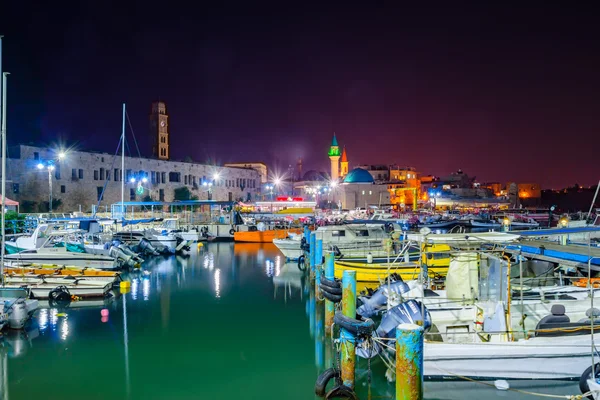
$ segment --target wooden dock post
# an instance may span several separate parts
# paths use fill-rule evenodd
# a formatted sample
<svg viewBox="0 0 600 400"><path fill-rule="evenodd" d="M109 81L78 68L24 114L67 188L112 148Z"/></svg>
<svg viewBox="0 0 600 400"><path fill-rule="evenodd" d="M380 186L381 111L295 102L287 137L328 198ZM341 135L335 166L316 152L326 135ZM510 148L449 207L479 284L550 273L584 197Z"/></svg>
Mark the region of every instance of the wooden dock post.
<svg viewBox="0 0 600 400"><path fill-rule="evenodd" d="M396 329L396 400L423 400L423 353L424 331L421 326L413 324L399 324Z"/></svg>
<svg viewBox="0 0 600 400"><path fill-rule="evenodd" d="M355 382L355 366L356 362L355 341L354 335L342 327L340 331L341 352L340 350L341 366L341 377L344 385L354 390ZM356 318L356 271L348 270L344 270L342 280L342 312L344 316L354 319Z"/></svg>
<svg viewBox="0 0 600 400"><path fill-rule="evenodd" d="M328 337L332 335L332 327L335 313L334 304L332 301L325 299L325 333ZM325 256L325 269L324 274L326 279L333 281L335 277L334 276L334 253L327 253Z"/></svg>

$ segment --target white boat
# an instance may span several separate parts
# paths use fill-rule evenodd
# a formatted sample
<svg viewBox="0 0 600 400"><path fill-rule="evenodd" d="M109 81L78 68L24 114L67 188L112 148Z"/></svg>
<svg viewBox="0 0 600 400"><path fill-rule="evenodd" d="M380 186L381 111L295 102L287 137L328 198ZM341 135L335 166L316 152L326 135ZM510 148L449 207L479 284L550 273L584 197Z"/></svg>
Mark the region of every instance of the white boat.
<svg viewBox="0 0 600 400"><path fill-rule="evenodd" d="M335 225L319 227L315 230L317 240L323 240L323 250L328 250L335 247L342 253L351 252L355 253L360 252L364 253L378 251L383 251L383 241L390 237L384 226L380 224L349 224L345 225ZM274 239L273 242L278 249L289 259L297 259L302 254L301 243L301 236L294 236L293 238L279 239Z"/></svg>
<svg viewBox="0 0 600 400"><path fill-rule="evenodd" d="M473 227L484 228L499 228L503 225L501 223L493 220L485 220L471 219L469 224Z"/></svg>
<svg viewBox="0 0 600 400"><path fill-rule="evenodd" d="M170 251L174 253L177 246L177 237L172 234L163 234L153 229L147 229L143 231L123 231L113 234L113 238L119 240L124 243L136 245L139 244L142 239L146 239L156 248L166 247Z"/></svg>
<svg viewBox="0 0 600 400"><path fill-rule="evenodd" d="M50 292L60 286L65 286L71 296L75 296L83 298L103 297L108 295L112 287L112 283L96 282L96 284L89 282L82 282L78 281L70 283L61 284L37 282L31 282L15 280L9 280L5 285L6 288L17 288L26 289L34 299L48 299L50 295Z"/></svg>
<svg viewBox="0 0 600 400"><path fill-rule="evenodd" d="M166 231L167 233L179 236L186 241L197 242L202 241L207 239L204 237L198 228L193 227L191 228L182 226L179 222L179 218L164 218L162 224L157 227L157 230Z"/></svg>
<svg viewBox="0 0 600 400"><path fill-rule="evenodd" d="M425 342L424 347L424 375L426 379L441 379L466 377L474 379L578 379L590 364L591 334L576 336L538 337L511 342L473 343L457 343ZM600 340L600 334L594 334L594 341Z"/></svg>
<svg viewBox="0 0 600 400"><path fill-rule="evenodd" d="M43 247L36 250L26 250L18 253L5 255L5 263L9 266L20 266L28 264L45 264L71 266L109 270L113 270L118 268L115 259L111 257L85 253L74 253L67 251L66 247Z"/></svg>

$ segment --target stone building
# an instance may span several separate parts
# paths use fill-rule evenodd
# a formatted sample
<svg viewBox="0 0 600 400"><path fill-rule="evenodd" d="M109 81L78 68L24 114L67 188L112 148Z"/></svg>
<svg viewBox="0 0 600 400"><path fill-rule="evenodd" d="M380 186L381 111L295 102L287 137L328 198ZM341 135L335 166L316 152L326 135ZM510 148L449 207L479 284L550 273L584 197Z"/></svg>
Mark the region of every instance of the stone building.
<svg viewBox="0 0 600 400"><path fill-rule="evenodd" d="M343 182L333 190L335 200L344 209L365 208L371 206L385 206L390 205L390 194L386 184L376 184L371 174L367 171L360 168L356 168L348 173Z"/></svg>
<svg viewBox="0 0 600 400"><path fill-rule="evenodd" d="M121 157L106 153L98 153L79 151L70 151L63 156L55 149L21 145L10 149L7 165L7 195L20 202L22 207L27 203L35 205L47 204L49 197L49 186L52 185L53 211L89 211L100 202L100 209L121 201ZM125 182L124 201L173 201L175 189L186 187L191 195L201 200L237 200L252 201L260 190L260 174L254 169L213 166L195 163L131 157L125 157ZM163 157L168 157L168 153L163 152Z"/></svg>

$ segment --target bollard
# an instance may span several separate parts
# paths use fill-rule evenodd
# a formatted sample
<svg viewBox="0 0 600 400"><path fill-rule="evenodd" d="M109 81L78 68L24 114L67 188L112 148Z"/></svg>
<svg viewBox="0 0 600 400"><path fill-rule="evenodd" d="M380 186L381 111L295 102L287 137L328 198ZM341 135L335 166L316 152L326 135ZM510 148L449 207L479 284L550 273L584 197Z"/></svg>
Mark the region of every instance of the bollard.
<svg viewBox="0 0 600 400"><path fill-rule="evenodd" d="M424 331L421 326L413 324L399 324L396 329L396 400L423 400L423 351Z"/></svg>
<svg viewBox="0 0 600 400"><path fill-rule="evenodd" d="M323 306L316 302L315 313L315 364L318 370L321 371L325 368L324 337Z"/></svg>
<svg viewBox="0 0 600 400"><path fill-rule="evenodd" d="M308 306L309 328L310 333L311 337L315 337L316 323L315 325L316 319L316 308L315 297L314 293L311 289L309 292Z"/></svg>
<svg viewBox="0 0 600 400"><path fill-rule="evenodd" d="M333 302L326 299L325 302L325 331L326 335L331 336L332 332L332 326L333 324L335 311ZM325 257L325 269L324 276L329 280L334 280L334 253L328 253Z"/></svg>
<svg viewBox="0 0 600 400"><path fill-rule="evenodd" d="M310 264L311 272L314 272L315 268L315 261L316 241L316 235L313 231L310 235L309 246L309 260Z"/></svg>
<svg viewBox="0 0 600 400"><path fill-rule="evenodd" d="M340 351L341 365L341 377L344 385L354 390L355 380L355 366L356 362L355 341L353 334L342 328L340 331L341 353ZM342 312L345 317L356 318L356 271L347 270L343 272L342 283Z"/></svg>
<svg viewBox="0 0 600 400"><path fill-rule="evenodd" d="M320 294L320 286L322 266L323 243L321 239L317 239L315 249L315 292L318 303L321 297Z"/></svg>

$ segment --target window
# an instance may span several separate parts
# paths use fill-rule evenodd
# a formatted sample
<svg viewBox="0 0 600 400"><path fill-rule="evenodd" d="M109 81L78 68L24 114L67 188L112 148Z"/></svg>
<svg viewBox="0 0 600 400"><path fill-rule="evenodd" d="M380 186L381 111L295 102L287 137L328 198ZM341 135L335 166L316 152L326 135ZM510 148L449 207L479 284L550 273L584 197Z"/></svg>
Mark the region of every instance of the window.
<svg viewBox="0 0 600 400"><path fill-rule="evenodd" d="M128 181L129 181L132 174L132 170L131 169L127 169L126 172L126 176L125 180Z"/></svg>
<svg viewBox="0 0 600 400"><path fill-rule="evenodd" d="M135 201L135 190L134 188L130 188L130 201Z"/></svg>
<svg viewBox="0 0 600 400"><path fill-rule="evenodd" d="M238 178L236 178L236 187L239 187L240 185L240 181L239 183L240 179Z"/></svg>
<svg viewBox="0 0 600 400"><path fill-rule="evenodd" d="M61 185L60 189L61 193L66 193L66 189L65 185Z"/></svg>
<svg viewBox="0 0 600 400"><path fill-rule="evenodd" d="M34 160L38 160L40 159L39 154L39 152L34 152L34 156L33 154Z"/></svg>
<svg viewBox="0 0 600 400"><path fill-rule="evenodd" d="M106 180L109 181L110 181L110 176L111 176L110 172L110 168L106 168Z"/></svg>
<svg viewBox="0 0 600 400"><path fill-rule="evenodd" d="M357 237L368 237L369 235L369 231L367 230L359 230L355 232Z"/></svg>
<svg viewBox="0 0 600 400"><path fill-rule="evenodd" d="M78 177L79 179L83 179L84 177L83 169L79 169L78 172Z"/></svg>
<svg viewBox="0 0 600 400"><path fill-rule="evenodd" d="M19 184L17 183L13 183L13 193L18 194L19 192Z"/></svg>
<svg viewBox="0 0 600 400"><path fill-rule="evenodd" d="M169 182L179 182L181 181L180 177L180 173L176 172L170 172L169 175Z"/></svg>
<svg viewBox="0 0 600 400"><path fill-rule="evenodd" d="M345 235L345 231L343 230L333 230L331 234L333 238L334 237L344 237Z"/></svg>
<svg viewBox="0 0 600 400"><path fill-rule="evenodd" d="M372 191L369 191L369 195L372 195Z"/></svg>
<svg viewBox="0 0 600 400"><path fill-rule="evenodd" d="M102 186L98 186L97 189L97 200L100 201L102 200L103 187Z"/></svg>
<svg viewBox="0 0 600 400"><path fill-rule="evenodd" d="M184 175L184 184L187 185L188 183L188 175Z"/></svg>
<svg viewBox="0 0 600 400"><path fill-rule="evenodd" d="M55 177L58 181L59 179L60 181L61 177L60 165L56 165L55 172Z"/></svg>
<svg viewBox="0 0 600 400"><path fill-rule="evenodd" d="M72 169L72 177L73 181L75 179L77 179L77 171L76 169Z"/></svg>
<svg viewBox="0 0 600 400"><path fill-rule="evenodd" d="M116 168L114 170L114 180L115 182L120 181L120 170Z"/></svg>
<svg viewBox="0 0 600 400"><path fill-rule="evenodd" d="M363 195L365 195L365 191L363 189L362 194Z"/></svg>
<svg viewBox="0 0 600 400"><path fill-rule="evenodd" d="M99 173L99 177L100 175L99 179L103 181L104 179L104 168L100 168Z"/></svg>
<svg viewBox="0 0 600 400"><path fill-rule="evenodd" d="M164 190L165 189L159 189L159 201L165 201Z"/></svg>
<svg viewBox="0 0 600 400"><path fill-rule="evenodd" d="M161 177L160 181L163 183L166 183L166 174L165 172L161 172Z"/></svg>
<svg viewBox="0 0 600 400"><path fill-rule="evenodd" d="M98 180L98 170L94 170L94 180Z"/></svg>
<svg viewBox="0 0 600 400"><path fill-rule="evenodd" d="M154 184L156 183L156 175L155 171L151 171L151 183Z"/></svg>

